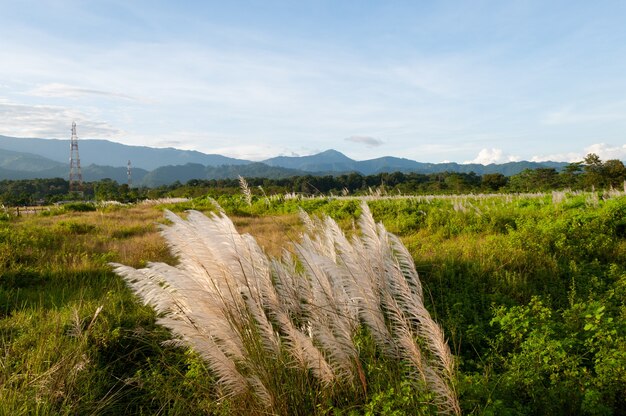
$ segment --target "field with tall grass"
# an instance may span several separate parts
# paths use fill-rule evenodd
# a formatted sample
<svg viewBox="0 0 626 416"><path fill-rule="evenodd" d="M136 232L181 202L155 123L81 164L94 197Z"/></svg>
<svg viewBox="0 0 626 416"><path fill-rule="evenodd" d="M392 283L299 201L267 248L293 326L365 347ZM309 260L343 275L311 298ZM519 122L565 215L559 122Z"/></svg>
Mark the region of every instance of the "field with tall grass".
<svg viewBox="0 0 626 416"><path fill-rule="evenodd" d="M218 198L224 217L212 199L201 198L173 203L94 207L77 205L19 217L4 215L0 220L0 414L441 414L626 414L626 197L620 193L558 193L526 195L369 198L327 198L267 197L231 195Z"/></svg>

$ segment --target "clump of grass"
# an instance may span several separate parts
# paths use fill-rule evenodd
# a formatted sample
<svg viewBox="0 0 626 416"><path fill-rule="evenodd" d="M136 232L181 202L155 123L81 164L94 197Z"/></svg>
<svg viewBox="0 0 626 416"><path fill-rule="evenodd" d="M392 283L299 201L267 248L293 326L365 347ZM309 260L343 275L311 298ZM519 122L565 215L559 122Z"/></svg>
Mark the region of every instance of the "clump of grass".
<svg viewBox="0 0 626 416"><path fill-rule="evenodd" d="M111 237L114 238L121 238L119 239L127 238L135 236L140 236L152 232L152 225L139 224L137 225L133 225L121 227L111 232Z"/></svg>
<svg viewBox="0 0 626 416"><path fill-rule="evenodd" d="M74 202L63 205L63 207L66 211L75 212L87 212L96 211L96 207L95 205L91 203L81 202Z"/></svg>
<svg viewBox="0 0 626 416"><path fill-rule="evenodd" d="M424 306L421 286L412 258L399 239L374 222L367 204L362 203L359 222L360 234L348 239L331 218L317 219L302 215L308 231L300 243L294 245L294 255L286 253L281 260L267 256L251 235L238 233L230 219L223 214L204 215L191 210L185 220L169 212L165 213L172 225L162 227L162 233L180 263L176 266L153 262L141 270L115 263L115 269L141 298L160 314L159 322L178 335L172 344L191 346L208 364L215 376L222 399L230 400L232 411L285 414L294 409L317 410L321 403L345 402L345 397L367 398L372 365L362 359L379 357L377 364L403 370L415 392L441 413L459 414L460 410L454 387L454 361L441 330Z"/></svg>
<svg viewBox="0 0 626 416"><path fill-rule="evenodd" d="M71 234L88 234L94 232L97 228L95 225L83 222L71 221L61 221L57 223L58 229L62 232L67 232Z"/></svg>

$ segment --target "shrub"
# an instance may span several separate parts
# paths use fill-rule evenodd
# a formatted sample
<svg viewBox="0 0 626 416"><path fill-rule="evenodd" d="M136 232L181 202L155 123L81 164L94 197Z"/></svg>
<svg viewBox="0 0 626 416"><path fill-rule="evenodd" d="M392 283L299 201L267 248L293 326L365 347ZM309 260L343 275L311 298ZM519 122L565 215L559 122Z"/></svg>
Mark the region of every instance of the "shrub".
<svg viewBox="0 0 626 416"><path fill-rule="evenodd" d="M85 212L96 211L96 207L94 204L83 202L71 202L73 203L68 203L63 206L66 211L77 212Z"/></svg>

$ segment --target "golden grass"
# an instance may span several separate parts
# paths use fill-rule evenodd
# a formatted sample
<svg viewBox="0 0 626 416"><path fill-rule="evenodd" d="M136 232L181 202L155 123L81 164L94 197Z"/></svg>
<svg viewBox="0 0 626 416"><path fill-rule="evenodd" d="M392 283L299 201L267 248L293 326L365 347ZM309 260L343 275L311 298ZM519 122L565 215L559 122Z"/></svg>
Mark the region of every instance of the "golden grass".
<svg viewBox="0 0 626 416"><path fill-rule="evenodd" d="M40 230L50 232L53 240L48 247L26 248L25 253L31 252L37 257L36 262L43 265L52 264L63 267L68 271L78 271L93 268L93 261L100 259L105 262L112 260L120 261L137 266L143 266L149 261L174 262L164 241L159 234L157 223L163 221L163 215L161 211L149 206L133 206L133 207L91 212L74 212L53 216L36 216L22 217L12 224L15 229L30 233L36 233Z"/></svg>
<svg viewBox="0 0 626 416"><path fill-rule="evenodd" d="M170 253L164 239L160 236L158 224L165 222L163 212L152 206L139 205L135 206L100 210L93 212L73 212L52 216L37 215L20 217L12 224L16 229L34 227L60 234L59 245L54 245L43 251L33 252L41 263L61 265L69 271L78 271L93 267L92 261L99 258L105 261L115 261L135 267L144 267L148 261L159 261L174 265L177 261ZM239 232L252 234L263 249L271 256L280 257L285 247L291 246L290 242L299 241L303 228L297 214L257 217L248 216L232 217L233 222Z"/></svg>
<svg viewBox="0 0 626 416"><path fill-rule="evenodd" d="M283 250L291 246L292 242L299 241L304 228L297 214L288 214L290 215L255 217L240 217L234 216L230 217L239 233L249 233L254 237L267 254L276 257L281 256Z"/></svg>

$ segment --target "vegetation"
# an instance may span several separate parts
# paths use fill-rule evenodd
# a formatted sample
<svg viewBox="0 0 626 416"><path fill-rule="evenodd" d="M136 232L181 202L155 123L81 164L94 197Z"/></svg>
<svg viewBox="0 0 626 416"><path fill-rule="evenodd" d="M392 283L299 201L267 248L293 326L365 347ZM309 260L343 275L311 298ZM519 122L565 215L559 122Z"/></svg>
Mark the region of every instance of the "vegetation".
<svg viewBox="0 0 626 416"><path fill-rule="evenodd" d="M499 173L488 173L481 176L474 173L458 173L450 172L423 174L419 173L383 173L366 176L356 173L320 176L309 175L284 177L280 179L248 178L251 193L258 195L295 194L307 196L384 194L389 195L413 195L523 192L541 192L560 190L622 189L626 180L626 169L620 160L608 160L603 163L597 155L589 154L584 161L568 165L560 172L553 168L528 169L510 177ZM239 179L220 179L204 180L205 175L197 172L184 184L177 182L171 184L151 187L130 187L126 184L120 184L110 179L85 183L81 194L69 193L69 183L62 179L0 180L0 202L6 206L49 204L61 201L84 199L99 201L118 201L124 203L167 197L196 197L208 195L217 198L225 194L239 194Z"/></svg>
<svg viewBox="0 0 626 416"><path fill-rule="evenodd" d="M424 307L443 330L454 358L455 370L451 383L463 414L500 415L546 414L621 415L626 407L626 197L622 191L599 191L589 192L556 192L530 195L365 197L373 217L400 238L414 262L422 287ZM15 217L9 212L0 219L0 414L227 414L265 411L253 382L243 396L231 394L200 349L171 344L174 334L157 323L165 317L142 305L108 264L113 261L140 270L155 261L176 271L192 253L169 251L154 223L165 223L161 205L140 205L97 207L95 211L58 208L45 213ZM248 346L243 355L257 353L265 367L246 360L234 363L247 376L257 374L274 397L268 409L275 413L330 414L431 414L437 411L437 396L413 378L409 358L386 354L367 325L350 334L355 373L328 389L320 377L297 366L283 327L277 326L278 354L268 354L265 345ZM273 257L295 242L317 256L309 264L324 264L317 276L333 267L331 250L315 251L316 238L301 239L297 214L301 208L312 216L329 215L354 242L368 233L354 228L354 221L367 218L366 210L356 198L301 198L262 192L250 181L251 196L231 192L215 196L240 232L250 232ZM195 219L186 209L215 212L215 203L207 195L167 207L186 219L170 218L176 229ZM286 323L308 336L306 308L317 304L280 296L291 304ZM328 362L329 349L311 327L312 344ZM291 271L311 284L311 273L300 259ZM410 338L429 356L426 340L417 329ZM320 330L334 310L318 310ZM265 302L262 313L275 325L275 315ZM295 263L277 262L268 267L275 272ZM384 325L395 325L387 303ZM260 329L255 324L239 334L252 334ZM556 175L588 175L585 166L579 173L563 172ZM263 288L280 290L273 278ZM253 309L252 296L239 299Z"/></svg>
<svg viewBox="0 0 626 416"><path fill-rule="evenodd" d="M196 211L190 211L186 221L170 213L167 217L174 223L162 232L181 262L175 267L156 262L141 270L116 264L116 270L142 299L164 315L158 321L181 337L177 344L190 346L204 358L217 379L216 383L222 390L220 400L232 400L239 413L291 414L294 408L310 414L339 395L352 398L352 406L363 405L371 379L393 374L388 386L402 378L416 395L424 409L436 409L445 414L459 414L460 410L453 384L455 377L454 362L441 331L423 305L422 288L411 257L399 240L375 223L364 203L359 221L360 235L349 241L331 218L317 220L304 216L309 232L294 248L295 256L287 255L280 261L267 257L254 239L237 233L229 217L214 214L208 218ZM378 369L365 371L361 365L374 355L378 356Z"/></svg>

